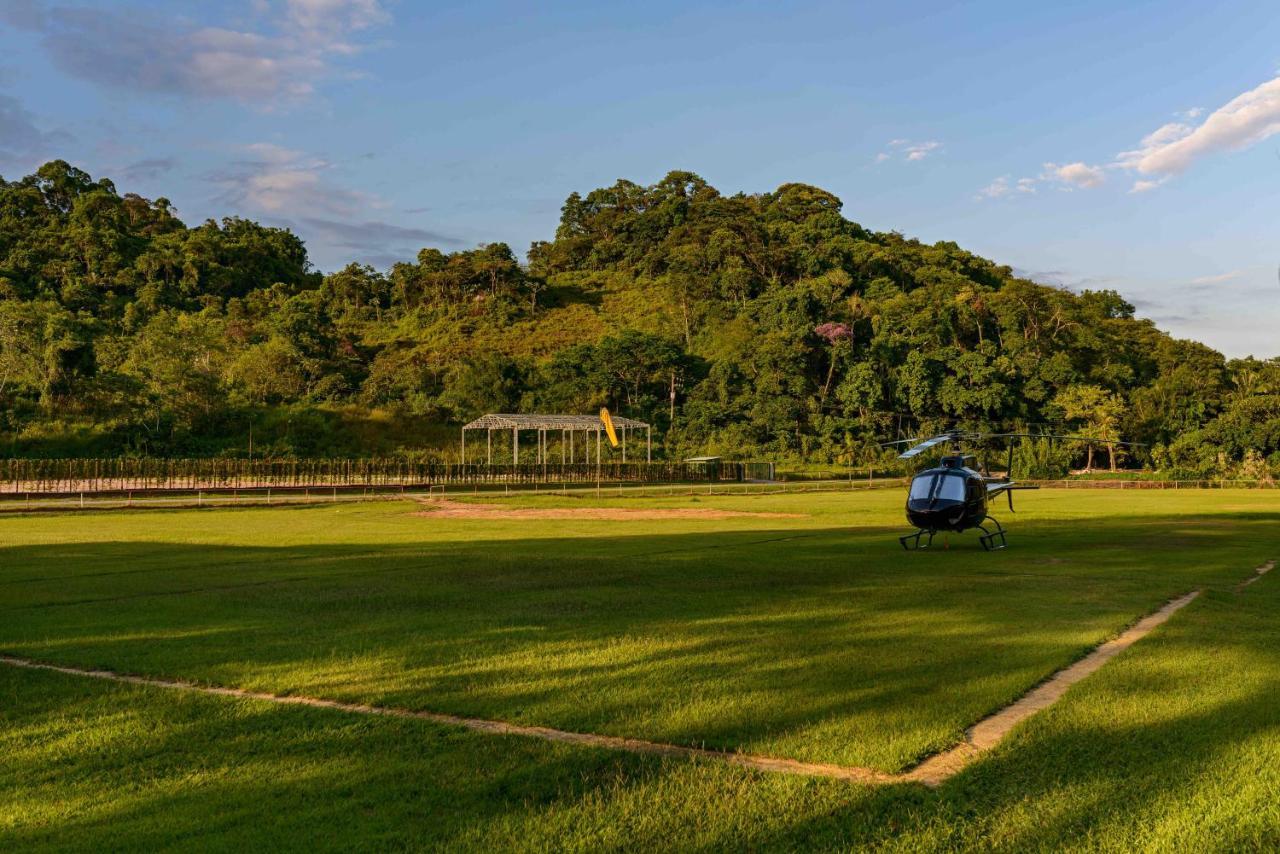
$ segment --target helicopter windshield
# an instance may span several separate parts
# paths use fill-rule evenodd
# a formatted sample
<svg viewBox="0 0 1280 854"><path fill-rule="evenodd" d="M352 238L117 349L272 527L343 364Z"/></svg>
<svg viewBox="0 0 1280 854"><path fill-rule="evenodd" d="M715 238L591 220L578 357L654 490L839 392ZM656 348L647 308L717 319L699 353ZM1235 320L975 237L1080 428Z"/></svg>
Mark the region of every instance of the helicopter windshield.
<svg viewBox="0 0 1280 854"><path fill-rule="evenodd" d="M917 476L912 482L909 493L909 501L925 501L930 499L945 501L964 501L966 479L961 475L937 474Z"/></svg>
<svg viewBox="0 0 1280 854"><path fill-rule="evenodd" d="M966 480L963 476L943 475L939 477L941 482L935 494L936 500L957 501L963 501L965 497L965 488Z"/></svg>
<svg viewBox="0 0 1280 854"><path fill-rule="evenodd" d="M918 476L913 479L911 483L909 495L909 500L913 501L924 500L928 500L932 491L937 475L931 476Z"/></svg>

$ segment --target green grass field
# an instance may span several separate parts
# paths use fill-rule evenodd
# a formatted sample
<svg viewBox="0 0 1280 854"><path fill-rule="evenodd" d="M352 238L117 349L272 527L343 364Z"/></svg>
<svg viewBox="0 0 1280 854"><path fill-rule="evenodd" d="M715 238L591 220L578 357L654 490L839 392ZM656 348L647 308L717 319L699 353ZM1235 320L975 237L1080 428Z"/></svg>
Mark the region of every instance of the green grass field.
<svg viewBox="0 0 1280 854"><path fill-rule="evenodd" d="M879 787L748 771L712 761L664 759L469 732L441 725L190 694L0 667L0 849L375 849L840 848L1243 848L1280 846L1280 630L1280 572L1236 593L1254 566L1280 553L1280 493L1269 491L1047 491L1020 495L1007 552L984 554L973 536L951 536L951 548L907 555L898 548L902 496L899 491L690 499L521 499L520 506L695 507L802 514L798 517L636 520L432 518L403 503L241 510L112 513L0 519L0 652L55 662L258 690L419 709L895 771L961 740L965 728L1172 597L1202 587L1206 594L941 788Z"/></svg>

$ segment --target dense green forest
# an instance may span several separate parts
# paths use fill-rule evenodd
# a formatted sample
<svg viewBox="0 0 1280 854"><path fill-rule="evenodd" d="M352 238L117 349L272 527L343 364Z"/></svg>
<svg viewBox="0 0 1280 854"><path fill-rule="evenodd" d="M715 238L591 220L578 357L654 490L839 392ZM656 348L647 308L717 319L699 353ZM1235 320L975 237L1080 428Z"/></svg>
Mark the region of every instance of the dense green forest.
<svg viewBox="0 0 1280 854"><path fill-rule="evenodd" d="M0 181L0 453L9 456L116 454L211 455L277 454L455 453L456 425L486 411L590 412L602 405L653 422L667 456L696 451L837 464L867 460L873 440L958 425L979 428L1056 427L1149 443L1119 465L1145 464L1174 474L1260 476L1280 468L1280 360L1236 360L1161 332L1114 291L1072 292L1031 282L948 241L928 245L893 232L875 233L844 217L840 199L814 186L787 183L772 193L724 195L690 172L673 172L652 187L624 181L567 199L553 240L532 244L525 263L503 242L448 254L431 248L384 271L354 264L326 276L311 268L303 242L290 232L234 217L187 227L164 198L146 200L57 160L16 181ZM1083 453L1030 445L1021 450L1029 467L1049 470L1086 461Z"/></svg>

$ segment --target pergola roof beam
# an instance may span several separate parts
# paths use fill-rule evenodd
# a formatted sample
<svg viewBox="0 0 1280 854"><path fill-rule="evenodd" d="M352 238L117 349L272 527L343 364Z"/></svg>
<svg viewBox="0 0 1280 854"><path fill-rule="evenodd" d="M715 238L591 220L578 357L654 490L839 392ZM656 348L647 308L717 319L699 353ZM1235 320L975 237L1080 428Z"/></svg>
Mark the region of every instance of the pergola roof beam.
<svg viewBox="0 0 1280 854"><path fill-rule="evenodd" d="M592 431L604 429L599 417L590 415L540 414L521 414L495 413L484 415L463 426L463 430L483 429L550 430L569 430ZM612 416L615 426L633 429L650 427L648 423L620 416Z"/></svg>

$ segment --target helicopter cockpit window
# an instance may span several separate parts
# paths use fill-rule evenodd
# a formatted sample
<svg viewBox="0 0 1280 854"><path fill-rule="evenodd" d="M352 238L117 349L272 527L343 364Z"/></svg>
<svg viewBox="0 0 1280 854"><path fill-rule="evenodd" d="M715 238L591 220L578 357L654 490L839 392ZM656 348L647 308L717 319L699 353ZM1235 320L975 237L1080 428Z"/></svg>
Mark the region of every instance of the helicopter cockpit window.
<svg viewBox="0 0 1280 854"><path fill-rule="evenodd" d="M965 501L966 478L944 474L918 476L912 481L909 494L909 501Z"/></svg>
<svg viewBox="0 0 1280 854"><path fill-rule="evenodd" d="M965 501L966 478L959 476L941 476L941 482L934 497L939 501Z"/></svg>
<svg viewBox="0 0 1280 854"><path fill-rule="evenodd" d="M909 501L928 500L933 489L934 483L938 476L918 476L913 479L910 486Z"/></svg>

